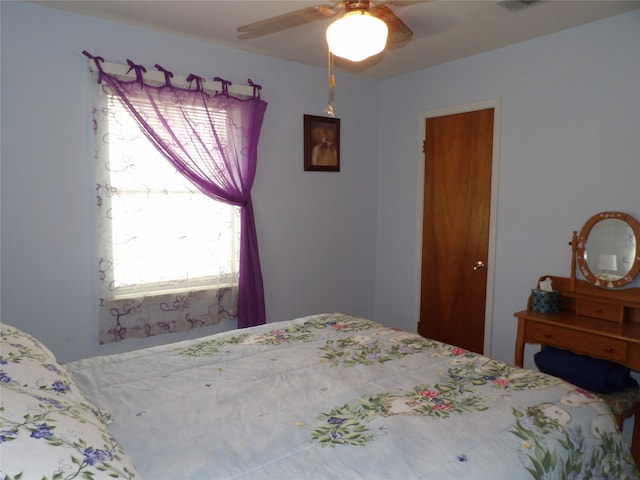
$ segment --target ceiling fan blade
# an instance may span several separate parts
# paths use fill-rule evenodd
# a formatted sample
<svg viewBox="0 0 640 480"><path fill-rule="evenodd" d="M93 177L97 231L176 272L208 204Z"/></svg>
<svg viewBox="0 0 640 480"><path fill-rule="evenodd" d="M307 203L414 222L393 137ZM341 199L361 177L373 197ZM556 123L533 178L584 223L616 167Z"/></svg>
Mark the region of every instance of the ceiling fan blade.
<svg viewBox="0 0 640 480"><path fill-rule="evenodd" d="M406 43L412 38L413 32L385 3L371 8L370 13L385 22L389 29L388 39L387 44L391 47L404 45Z"/></svg>
<svg viewBox="0 0 640 480"><path fill-rule="evenodd" d="M249 38L255 38L298 26L314 21L328 18L335 15L342 8L342 1L332 5L319 5L308 7L287 13L249 24L238 27L237 31L243 33L238 37L242 39Z"/></svg>
<svg viewBox="0 0 640 480"><path fill-rule="evenodd" d="M381 2L374 2L379 5L385 4L386 5L390 5L398 7L409 6L422 3L428 3L435 0L385 0Z"/></svg>

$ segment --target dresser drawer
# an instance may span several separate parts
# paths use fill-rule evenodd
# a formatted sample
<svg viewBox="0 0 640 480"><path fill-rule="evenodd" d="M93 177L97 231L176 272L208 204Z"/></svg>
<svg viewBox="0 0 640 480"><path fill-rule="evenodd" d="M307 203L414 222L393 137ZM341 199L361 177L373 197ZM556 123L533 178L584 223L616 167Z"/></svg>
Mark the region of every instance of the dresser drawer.
<svg viewBox="0 0 640 480"><path fill-rule="evenodd" d="M624 306L597 302L595 301L580 299L577 304L577 315L592 317L622 323L624 319Z"/></svg>
<svg viewBox="0 0 640 480"><path fill-rule="evenodd" d="M525 334L526 342L548 345L563 349L570 350L576 353L585 354L615 362L622 363L626 362L627 358L628 345L625 341L577 331L565 328L550 325L527 322Z"/></svg>

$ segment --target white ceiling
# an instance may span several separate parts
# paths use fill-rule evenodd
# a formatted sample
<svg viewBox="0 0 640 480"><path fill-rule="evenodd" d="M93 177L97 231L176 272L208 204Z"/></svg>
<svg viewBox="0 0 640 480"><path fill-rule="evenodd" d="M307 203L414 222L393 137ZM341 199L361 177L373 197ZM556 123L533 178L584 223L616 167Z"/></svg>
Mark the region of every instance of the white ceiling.
<svg viewBox="0 0 640 480"><path fill-rule="evenodd" d="M529 39L639 8L640 1L624 0L547 0L528 5L518 2L521 8L509 9L496 0L438 0L417 2L388 2L393 10L415 33L410 43L400 48L390 49L375 57L359 64L336 60L336 68L379 79L384 79ZM336 3L321 1L236 0L232 1L206 0L136 0L132 1L112 0L47 0L32 2L43 5L89 15L279 58L319 66L327 66L327 55L324 31L332 19L317 21L254 39L240 39L237 27L313 5Z"/></svg>

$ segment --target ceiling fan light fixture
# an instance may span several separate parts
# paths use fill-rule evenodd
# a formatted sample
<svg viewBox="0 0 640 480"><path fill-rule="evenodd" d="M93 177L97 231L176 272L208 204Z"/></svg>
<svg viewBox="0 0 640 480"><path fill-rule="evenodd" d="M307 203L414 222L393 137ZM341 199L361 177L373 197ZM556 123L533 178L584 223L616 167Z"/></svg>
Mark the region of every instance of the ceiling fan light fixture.
<svg viewBox="0 0 640 480"><path fill-rule="evenodd" d="M386 46L388 34L388 28L385 22L366 11L356 10L344 14L327 28L326 35L329 49L333 55L355 62L361 61L382 51Z"/></svg>

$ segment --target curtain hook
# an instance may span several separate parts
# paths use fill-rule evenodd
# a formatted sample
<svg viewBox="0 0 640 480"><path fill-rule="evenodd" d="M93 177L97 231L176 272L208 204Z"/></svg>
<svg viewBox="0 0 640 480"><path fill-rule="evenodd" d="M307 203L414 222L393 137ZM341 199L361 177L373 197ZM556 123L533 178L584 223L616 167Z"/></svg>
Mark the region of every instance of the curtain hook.
<svg viewBox="0 0 640 480"><path fill-rule="evenodd" d="M196 84L196 90L199 91L204 91L203 83L204 79L201 77L192 73L185 79L190 83L195 80Z"/></svg>
<svg viewBox="0 0 640 480"><path fill-rule="evenodd" d="M260 98L260 94L262 87L261 85L256 84L250 79L248 79L248 84L253 87L253 97L255 97Z"/></svg>
<svg viewBox="0 0 640 480"><path fill-rule="evenodd" d="M166 86L172 87L170 78L174 76L172 72L167 70L158 64L154 64L155 68L160 71L164 73L165 80Z"/></svg>
<svg viewBox="0 0 640 480"><path fill-rule="evenodd" d="M147 72L146 68L142 65L138 65L133 63L130 59L127 59L127 62L130 68L127 72L128 73L132 70L134 70L136 75L136 81L141 84L142 87L144 84L143 80L143 76L142 74Z"/></svg>
<svg viewBox="0 0 640 480"><path fill-rule="evenodd" d="M233 83L224 79L220 77L215 76L217 77L214 77L214 81L216 81L221 82L222 86L222 94L229 96L228 87Z"/></svg>
<svg viewBox="0 0 640 480"><path fill-rule="evenodd" d="M94 56L85 50L81 52L87 57L94 61L95 65L98 70L98 76L97 83L101 84L102 83L102 79L105 74L102 68L101 62L104 62L104 58L99 56Z"/></svg>

